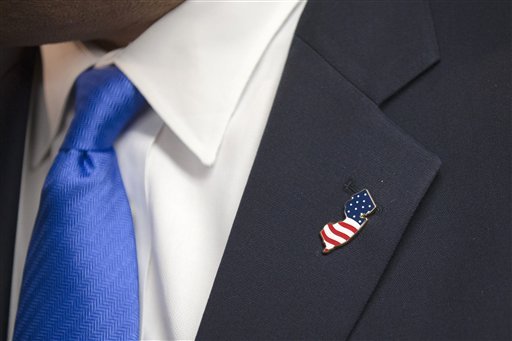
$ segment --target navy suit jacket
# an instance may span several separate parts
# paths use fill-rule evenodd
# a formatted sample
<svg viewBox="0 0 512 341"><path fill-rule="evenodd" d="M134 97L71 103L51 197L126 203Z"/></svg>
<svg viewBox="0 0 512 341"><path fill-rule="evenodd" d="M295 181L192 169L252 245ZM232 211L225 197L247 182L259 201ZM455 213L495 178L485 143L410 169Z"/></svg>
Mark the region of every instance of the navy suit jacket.
<svg viewBox="0 0 512 341"><path fill-rule="evenodd" d="M269 119L198 333L198 339L507 339L511 338L510 102L511 79L510 40L511 25L510 2L415 2L309 1L299 23ZM22 158L32 77L38 55L35 49L2 50L0 89L0 334L3 339L6 332ZM354 191L367 187L380 208L352 242L330 254L323 255L319 232L326 222L343 219L343 205Z"/></svg>

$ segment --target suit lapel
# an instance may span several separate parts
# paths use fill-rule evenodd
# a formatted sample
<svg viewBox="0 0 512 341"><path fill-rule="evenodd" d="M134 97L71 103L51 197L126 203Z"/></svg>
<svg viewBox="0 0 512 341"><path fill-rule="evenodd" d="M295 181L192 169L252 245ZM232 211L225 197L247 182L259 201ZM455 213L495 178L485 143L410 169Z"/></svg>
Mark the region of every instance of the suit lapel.
<svg viewBox="0 0 512 341"><path fill-rule="evenodd" d="M417 22L430 24L423 11L412 5L419 17L405 20L401 29L419 35L411 39L413 47L390 33L387 41L373 42L373 52L379 44L392 44L398 56L384 47L380 57L371 55L366 61L339 55L342 43L334 38L341 33L328 27L335 20L351 20L353 27L339 38L350 43L352 30L361 30L371 13L377 13L366 7L339 7L337 2L308 3L301 19L267 126L235 220L198 334L197 339L304 339L343 339L348 337L393 253L410 219L440 167L439 159L398 128L376 106L437 61L437 49L428 27L416 28ZM343 219L343 205L350 196L343 190L349 178L360 187L369 189L380 209L352 242L328 255L323 255L319 232L326 222ZM360 56L369 50L373 33L369 32L363 48L354 43L355 55ZM404 16L403 10L386 8L386 15ZM385 29L389 17L384 20L376 19ZM352 70L356 64L365 71ZM404 65L396 64L397 58L404 61ZM323 24L326 34L318 31ZM385 73L376 64L378 59ZM326 22L317 21L322 15Z"/></svg>
<svg viewBox="0 0 512 341"><path fill-rule="evenodd" d="M13 256L18 210L19 193L24 146L32 81L32 75L34 63L35 49L0 49L0 56L0 186L0 316L0 340L6 339L9 308Z"/></svg>

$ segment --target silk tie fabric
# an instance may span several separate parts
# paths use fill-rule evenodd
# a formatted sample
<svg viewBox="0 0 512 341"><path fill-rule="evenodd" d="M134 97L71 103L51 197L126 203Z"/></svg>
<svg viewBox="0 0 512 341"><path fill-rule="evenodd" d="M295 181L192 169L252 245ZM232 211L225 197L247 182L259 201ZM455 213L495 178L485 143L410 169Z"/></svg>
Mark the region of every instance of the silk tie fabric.
<svg viewBox="0 0 512 341"><path fill-rule="evenodd" d="M113 144L118 136L133 119L146 105L144 98L119 69L113 66L101 69L90 69L79 75L75 85L75 115L62 146L48 174L42 191L40 205L26 259L14 332L14 340L136 340L139 336L139 309L138 278L135 239L131 211L121 177Z"/></svg>

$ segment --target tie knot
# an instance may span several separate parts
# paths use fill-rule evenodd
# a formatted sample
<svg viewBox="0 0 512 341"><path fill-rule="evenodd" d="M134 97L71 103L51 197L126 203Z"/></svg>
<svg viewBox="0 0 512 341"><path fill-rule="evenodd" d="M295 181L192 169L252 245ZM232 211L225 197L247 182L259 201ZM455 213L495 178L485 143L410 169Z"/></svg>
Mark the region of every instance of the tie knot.
<svg viewBox="0 0 512 341"><path fill-rule="evenodd" d="M118 136L133 119L146 105L145 99L125 75L115 65L100 69L90 69L83 72L77 79L75 83L75 116L67 133L62 149L98 150L112 147Z"/></svg>

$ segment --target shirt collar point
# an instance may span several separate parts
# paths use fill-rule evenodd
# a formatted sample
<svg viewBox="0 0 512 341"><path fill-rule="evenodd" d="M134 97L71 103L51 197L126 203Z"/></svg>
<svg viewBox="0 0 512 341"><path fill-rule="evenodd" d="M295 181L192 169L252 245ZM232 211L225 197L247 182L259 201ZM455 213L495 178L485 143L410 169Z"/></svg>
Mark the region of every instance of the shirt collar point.
<svg viewBox="0 0 512 341"><path fill-rule="evenodd" d="M33 170L34 169L40 166L43 161L48 157L50 149L50 144L46 145L46 143L44 146L40 148L36 148L33 153L30 157L30 166Z"/></svg>
<svg viewBox="0 0 512 341"><path fill-rule="evenodd" d="M209 168L213 167L217 159L220 146L221 142L217 143L212 143L208 145L204 144L196 144L187 142L182 140L187 147L197 158L204 166Z"/></svg>

